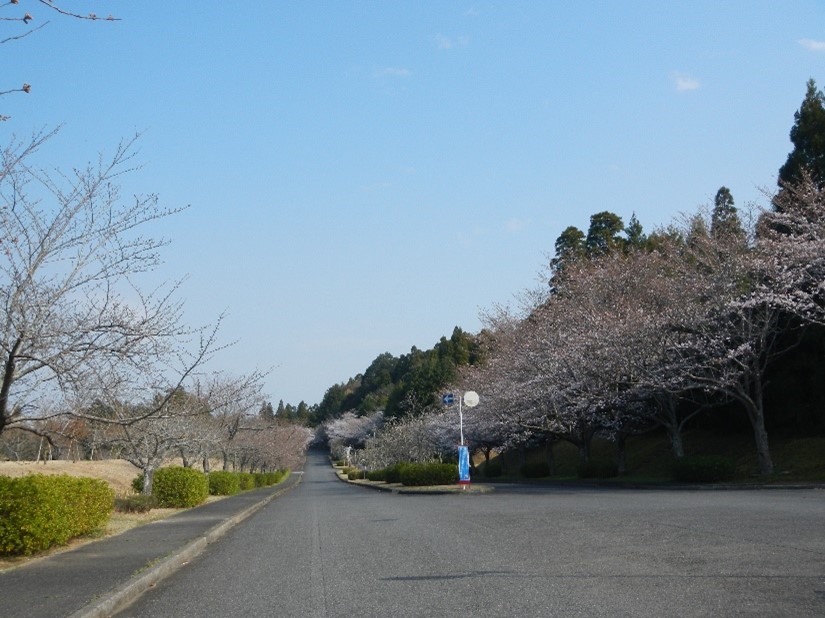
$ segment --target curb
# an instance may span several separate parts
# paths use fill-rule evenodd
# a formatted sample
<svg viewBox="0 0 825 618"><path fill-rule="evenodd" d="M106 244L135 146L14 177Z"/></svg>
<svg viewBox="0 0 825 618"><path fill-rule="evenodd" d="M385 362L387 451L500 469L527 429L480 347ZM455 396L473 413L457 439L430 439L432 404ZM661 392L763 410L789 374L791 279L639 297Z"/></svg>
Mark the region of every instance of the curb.
<svg viewBox="0 0 825 618"><path fill-rule="evenodd" d="M761 490L769 491L780 490L825 490L825 483L808 483L770 484L748 483L735 484L731 483L652 483L581 481L545 481L529 482L514 480L490 483L494 486L528 487L552 489L613 489L636 490L665 491L727 491L746 490L750 491Z"/></svg>
<svg viewBox="0 0 825 618"><path fill-rule="evenodd" d="M302 482L302 476L297 474L297 481L275 491L264 499L216 525L200 537L191 541L180 549L162 558L155 564L151 564L136 577L70 615L69 618L105 618L123 609L133 602L148 589L154 586L163 579L169 576L200 554L208 545L221 537L234 527L279 496L296 487Z"/></svg>
<svg viewBox="0 0 825 618"><path fill-rule="evenodd" d="M379 485L368 483L363 483L356 481L351 481L336 469L335 474L338 479L347 484L392 494L398 495L481 495L494 492L494 487L485 484L485 491L470 491L464 492L453 489L433 489L411 488L396 486Z"/></svg>

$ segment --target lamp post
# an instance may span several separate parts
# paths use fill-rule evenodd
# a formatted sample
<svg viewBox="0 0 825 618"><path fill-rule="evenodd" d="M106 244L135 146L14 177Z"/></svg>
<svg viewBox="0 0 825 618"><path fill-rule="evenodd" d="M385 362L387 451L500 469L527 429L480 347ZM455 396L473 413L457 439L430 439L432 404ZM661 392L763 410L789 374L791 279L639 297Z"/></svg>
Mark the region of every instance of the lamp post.
<svg viewBox="0 0 825 618"><path fill-rule="evenodd" d="M474 391L466 391L463 395L459 396L459 413L460 435L460 444L458 449L459 461L459 483L466 486L470 483L469 464L469 449L465 444L463 430L463 413L462 404L472 408L479 404L479 395ZM442 397L442 402L447 406L453 405L455 398L451 392Z"/></svg>

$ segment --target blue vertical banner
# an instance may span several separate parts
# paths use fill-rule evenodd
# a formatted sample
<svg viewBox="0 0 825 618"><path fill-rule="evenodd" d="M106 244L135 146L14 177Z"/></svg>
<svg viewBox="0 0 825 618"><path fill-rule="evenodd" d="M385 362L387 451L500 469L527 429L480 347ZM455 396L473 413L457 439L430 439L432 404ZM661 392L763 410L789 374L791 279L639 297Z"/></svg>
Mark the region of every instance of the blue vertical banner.
<svg viewBox="0 0 825 618"><path fill-rule="evenodd" d="M459 484L470 484L470 463L469 450L467 446L462 445L458 447L458 457L459 479Z"/></svg>

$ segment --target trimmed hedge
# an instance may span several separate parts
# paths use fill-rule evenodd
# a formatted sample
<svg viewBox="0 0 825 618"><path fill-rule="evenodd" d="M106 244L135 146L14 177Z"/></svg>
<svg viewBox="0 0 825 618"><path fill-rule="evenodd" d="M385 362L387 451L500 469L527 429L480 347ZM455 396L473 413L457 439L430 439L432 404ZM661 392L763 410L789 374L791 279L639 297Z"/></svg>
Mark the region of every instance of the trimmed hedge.
<svg viewBox="0 0 825 618"><path fill-rule="evenodd" d="M674 460L672 467L673 475L675 480L681 482L710 483L731 480L735 474L735 462L731 459L725 457L712 455L703 455L699 456L687 456Z"/></svg>
<svg viewBox="0 0 825 618"><path fill-rule="evenodd" d="M378 470L368 471L366 477L367 479L371 481L386 482L386 469L380 469Z"/></svg>
<svg viewBox="0 0 825 618"><path fill-rule="evenodd" d="M290 469L284 469L282 470L277 470L273 472L267 474L271 477L271 481L270 485L276 485L280 483L286 479L290 474Z"/></svg>
<svg viewBox="0 0 825 618"><path fill-rule="evenodd" d="M378 470L367 472L367 479L373 481L382 481L388 483L401 483L401 470L409 464L404 462L400 462Z"/></svg>
<svg viewBox="0 0 825 618"><path fill-rule="evenodd" d="M207 479L208 495L223 496L233 495L239 492L278 484L290 474L289 469L263 473L252 473L217 470L204 475ZM144 476L142 472L132 480L132 488L139 494L143 488ZM193 478L195 474L202 475L199 471L191 469ZM153 486L152 496L158 496L155 486ZM154 475L157 480L157 473L160 469ZM188 504L185 506L197 506Z"/></svg>
<svg viewBox="0 0 825 618"><path fill-rule="evenodd" d="M72 538L98 530L105 524L114 507L115 498L113 490L102 480L64 475L50 476L35 474L18 478L0 477L0 554L17 555L28 555L68 541Z"/></svg>
<svg viewBox="0 0 825 618"><path fill-rule="evenodd" d="M358 468L350 468L348 472L347 471L347 476L349 480L361 480L366 478L366 471Z"/></svg>
<svg viewBox="0 0 825 618"><path fill-rule="evenodd" d="M401 471L409 464L405 462L401 462L392 465L385 468L385 479L387 483L401 483Z"/></svg>
<svg viewBox="0 0 825 618"><path fill-rule="evenodd" d="M228 496L236 494L240 492L240 480L237 474L229 471L222 471L213 471L208 474L208 478L209 494L219 496Z"/></svg>
<svg viewBox="0 0 825 618"><path fill-rule="evenodd" d="M281 482L288 474L288 470L277 470L277 471L261 473L256 473L255 476L256 487L267 487L275 485Z"/></svg>
<svg viewBox="0 0 825 618"><path fill-rule="evenodd" d="M400 481L404 486L410 486L450 485L458 483L458 470L457 465L453 464L433 463L411 463L403 466L400 471Z"/></svg>
<svg viewBox="0 0 825 618"><path fill-rule="evenodd" d="M159 506L169 508L183 508L192 507L202 504L209 495L209 484L207 475L200 471L194 469L174 466L157 469L154 475L152 494L156 499Z"/></svg>
<svg viewBox="0 0 825 618"><path fill-rule="evenodd" d="M255 478L253 474L246 472L237 472L240 484L241 491L245 491L255 489Z"/></svg>

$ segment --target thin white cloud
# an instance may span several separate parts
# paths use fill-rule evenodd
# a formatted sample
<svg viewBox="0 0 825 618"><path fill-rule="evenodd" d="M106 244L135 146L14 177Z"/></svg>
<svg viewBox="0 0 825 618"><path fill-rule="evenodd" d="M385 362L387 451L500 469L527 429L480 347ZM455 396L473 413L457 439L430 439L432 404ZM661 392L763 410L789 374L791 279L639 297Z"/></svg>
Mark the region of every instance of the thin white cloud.
<svg viewBox="0 0 825 618"><path fill-rule="evenodd" d="M470 40L468 36L462 36L454 38L439 34L434 38L438 49L445 50L449 50L468 45Z"/></svg>
<svg viewBox="0 0 825 618"><path fill-rule="evenodd" d="M809 39L801 39L797 42L801 45L806 49L813 52L825 52L825 41L820 41Z"/></svg>
<svg viewBox="0 0 825 618"><path fill-rule="evenodd" d="M700 81L696 78L679 72L672 72L671 77L678 92L684 92L698 90L701 86Z"/></svg>
<svg viewBox="0 0 825 618"><path fill-rule="evenodd" d="M526 226L526 222L520 219L514 219L516 218L506 221L505 228L508 233L517 233L523 230Z"/></svg>
<svg viewBox="0 0 825 618"><path fill-rule="evenodd" d="M410 70L405 68L399 67L387 67L379 69L375 73L377 77L401 77L403 78L410 77L412 74Z"/></svg>

